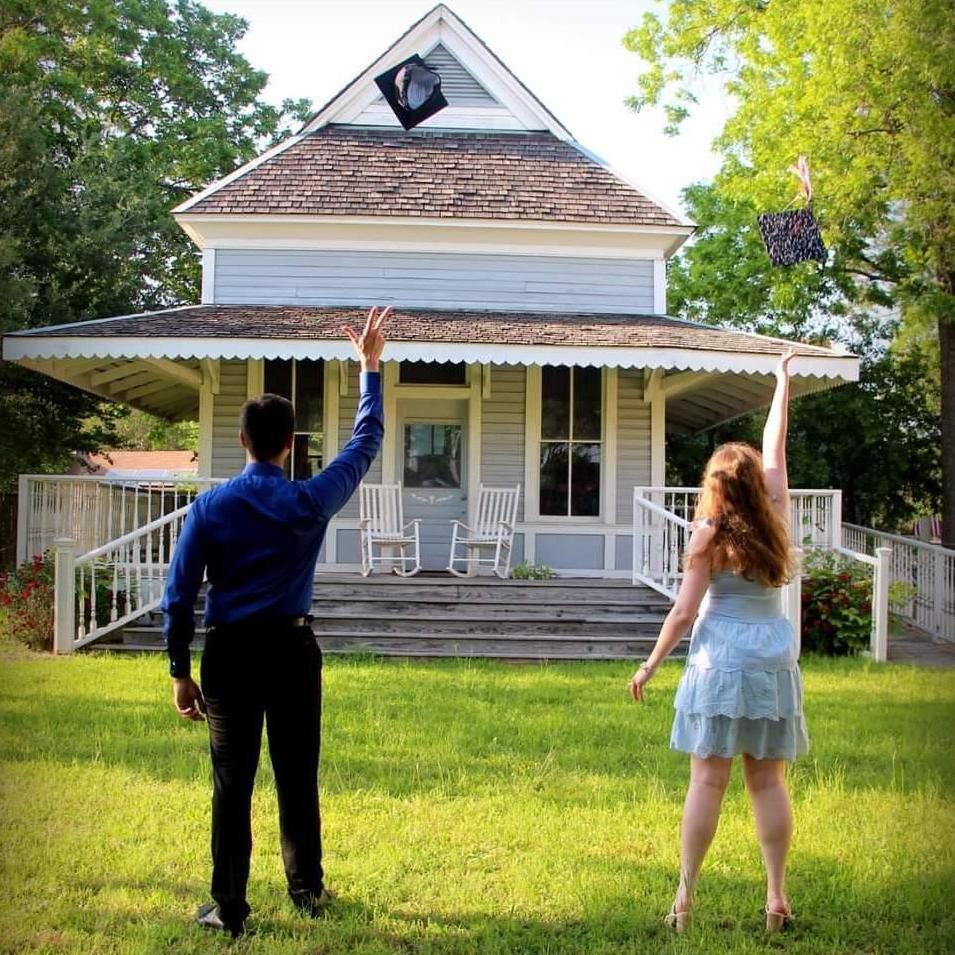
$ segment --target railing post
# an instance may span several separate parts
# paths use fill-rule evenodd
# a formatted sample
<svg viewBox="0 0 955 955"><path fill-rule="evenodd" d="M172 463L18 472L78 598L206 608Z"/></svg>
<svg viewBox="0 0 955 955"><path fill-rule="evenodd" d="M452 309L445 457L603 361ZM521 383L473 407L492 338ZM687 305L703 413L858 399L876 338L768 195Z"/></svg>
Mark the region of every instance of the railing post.
<svg viewBox="0 0 955 955"><path fill-rule="evenodd" d="M872 622L871 651L874 661L887 662L888 624L888 602L891 548L877 547L875 555L877 561L873 573Z"/></svg>
<svg viewBox="0 0 955 955"><path fill-rule="evenodd" d="M838 489L833 491L832 499L831 528L831 535L830 548L838 548L843 546L842 509L842 490Z"/></svg>
<svg viewBox="0 0 955 955"><path fill-rule="evenodd" d="M29 558L27 552L29 532L29 519L32 509L32 502L30 498L30 484L28 475L20 474L18 478L16 562L19 567Z"/></svg>
<svg viewBox="0 0 955 955"><path fill-rule="evenodd" d="M795 651L797 660L801 654L801 584L803 551L799 548L794 548L794 562L795 570L794 575L785 588L783 595L784 606L783 611L792 626L794 634Z"/></svg>
<svg viewBox="0 0 955 955"><path fill-rule="evenodd" d="M54 610L54 635L53 650L55 654L72 654L76 633L75 610L75 540L67 538L57 538L54 542L55 561Z"/></svg>
<svg viewBox="0 0 955 955"><path fill-rule="evenodd" d="M937 635L944 635L944 607L946 596L944 566L945 553L940 549L935 552L934 557L932 599L933 632Z"/></svg>

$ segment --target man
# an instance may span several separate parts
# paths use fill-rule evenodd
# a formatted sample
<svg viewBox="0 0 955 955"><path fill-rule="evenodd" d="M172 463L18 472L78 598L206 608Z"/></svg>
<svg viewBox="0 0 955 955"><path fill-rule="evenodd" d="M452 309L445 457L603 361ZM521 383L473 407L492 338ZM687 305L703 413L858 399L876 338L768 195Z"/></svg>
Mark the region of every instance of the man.
<svg viewBox="0 0 955 955"><path fill-rule="evenodd" d="M264 720L277 789L282 852L290 897L299 911L320 916L331 899L323 880L318 789L322 655L309 625L314 569L329 520L348 502L379 451L383 430L379 361L384 343L382 328L392 309L371 309L361 335L343 325L361 364L361 395L352 437L340 453L319 475L307 481L289 482L282 471L293 444L294 410L287 399L267 394L248 401L242 409L240 441L246 451L248 464L239 476L199 497L188 513L172 559L162 604L175 707L185 720L208 719L213 778L211 903L198 909L199 924L240 936L250 909L245 898L251 853L251 800ZM205 619L207 629L200 688L191 677L189 645L194 633L194 604L205 573L208 580Z"/></svg>

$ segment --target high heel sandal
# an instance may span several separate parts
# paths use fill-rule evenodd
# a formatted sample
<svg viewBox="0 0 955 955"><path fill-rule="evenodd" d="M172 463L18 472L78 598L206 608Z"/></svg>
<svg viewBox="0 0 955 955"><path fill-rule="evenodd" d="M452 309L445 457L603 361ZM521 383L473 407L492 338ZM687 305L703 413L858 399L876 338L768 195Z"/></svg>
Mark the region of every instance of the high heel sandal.
<svg viewBox="0 0 955 955"><path fill-rule="evenodd" d="M678 934L683 934L688 930L691 920L691 912L689 908L682 911L676 911L676 900L674 900L670 911L664 918L664 923ZM681 869L679 885L677 895L680 896L680 889L684 890L684 896L685 904L690 905L692 896L686 872Z"/></svg>
<svg viewBox="0 0 955 955"><path fill-rule="evenodd" d="M778 933L791 926L794 920L794 916L788 906L785 912L770 909L768 905L765 907L766 921L766 931L772 933Z"/></svg>

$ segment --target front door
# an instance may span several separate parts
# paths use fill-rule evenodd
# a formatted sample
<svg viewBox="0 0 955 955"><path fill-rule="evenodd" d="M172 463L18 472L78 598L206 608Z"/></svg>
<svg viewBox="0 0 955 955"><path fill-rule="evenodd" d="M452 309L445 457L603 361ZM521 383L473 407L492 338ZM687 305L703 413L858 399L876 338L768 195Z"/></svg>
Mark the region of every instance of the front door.
<svg viewBox="0 0 955 955"><path fill-rule="evenodd" d="M455 400L407 400L399 404L400 434L398 471L403 488L404 521L420 519L421 561L423 570L446 570L449 563L452 520L466 520L466 436L467 402Z"/></svg>

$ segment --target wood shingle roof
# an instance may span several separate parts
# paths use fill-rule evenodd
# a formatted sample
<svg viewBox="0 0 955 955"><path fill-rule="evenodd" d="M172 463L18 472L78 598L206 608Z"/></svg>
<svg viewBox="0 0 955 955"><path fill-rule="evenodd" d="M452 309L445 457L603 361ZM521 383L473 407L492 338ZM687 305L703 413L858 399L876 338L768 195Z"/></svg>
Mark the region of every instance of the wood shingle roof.
<svg viewBox="0 0 955 955"><path fill-rule="evenodd" d="M330 125L318 129L189 206L188 214L389 216L551 221L670 227L686 225L576 147L547 132L516 133L416 130L409 132L391 129Z"/></svg>

